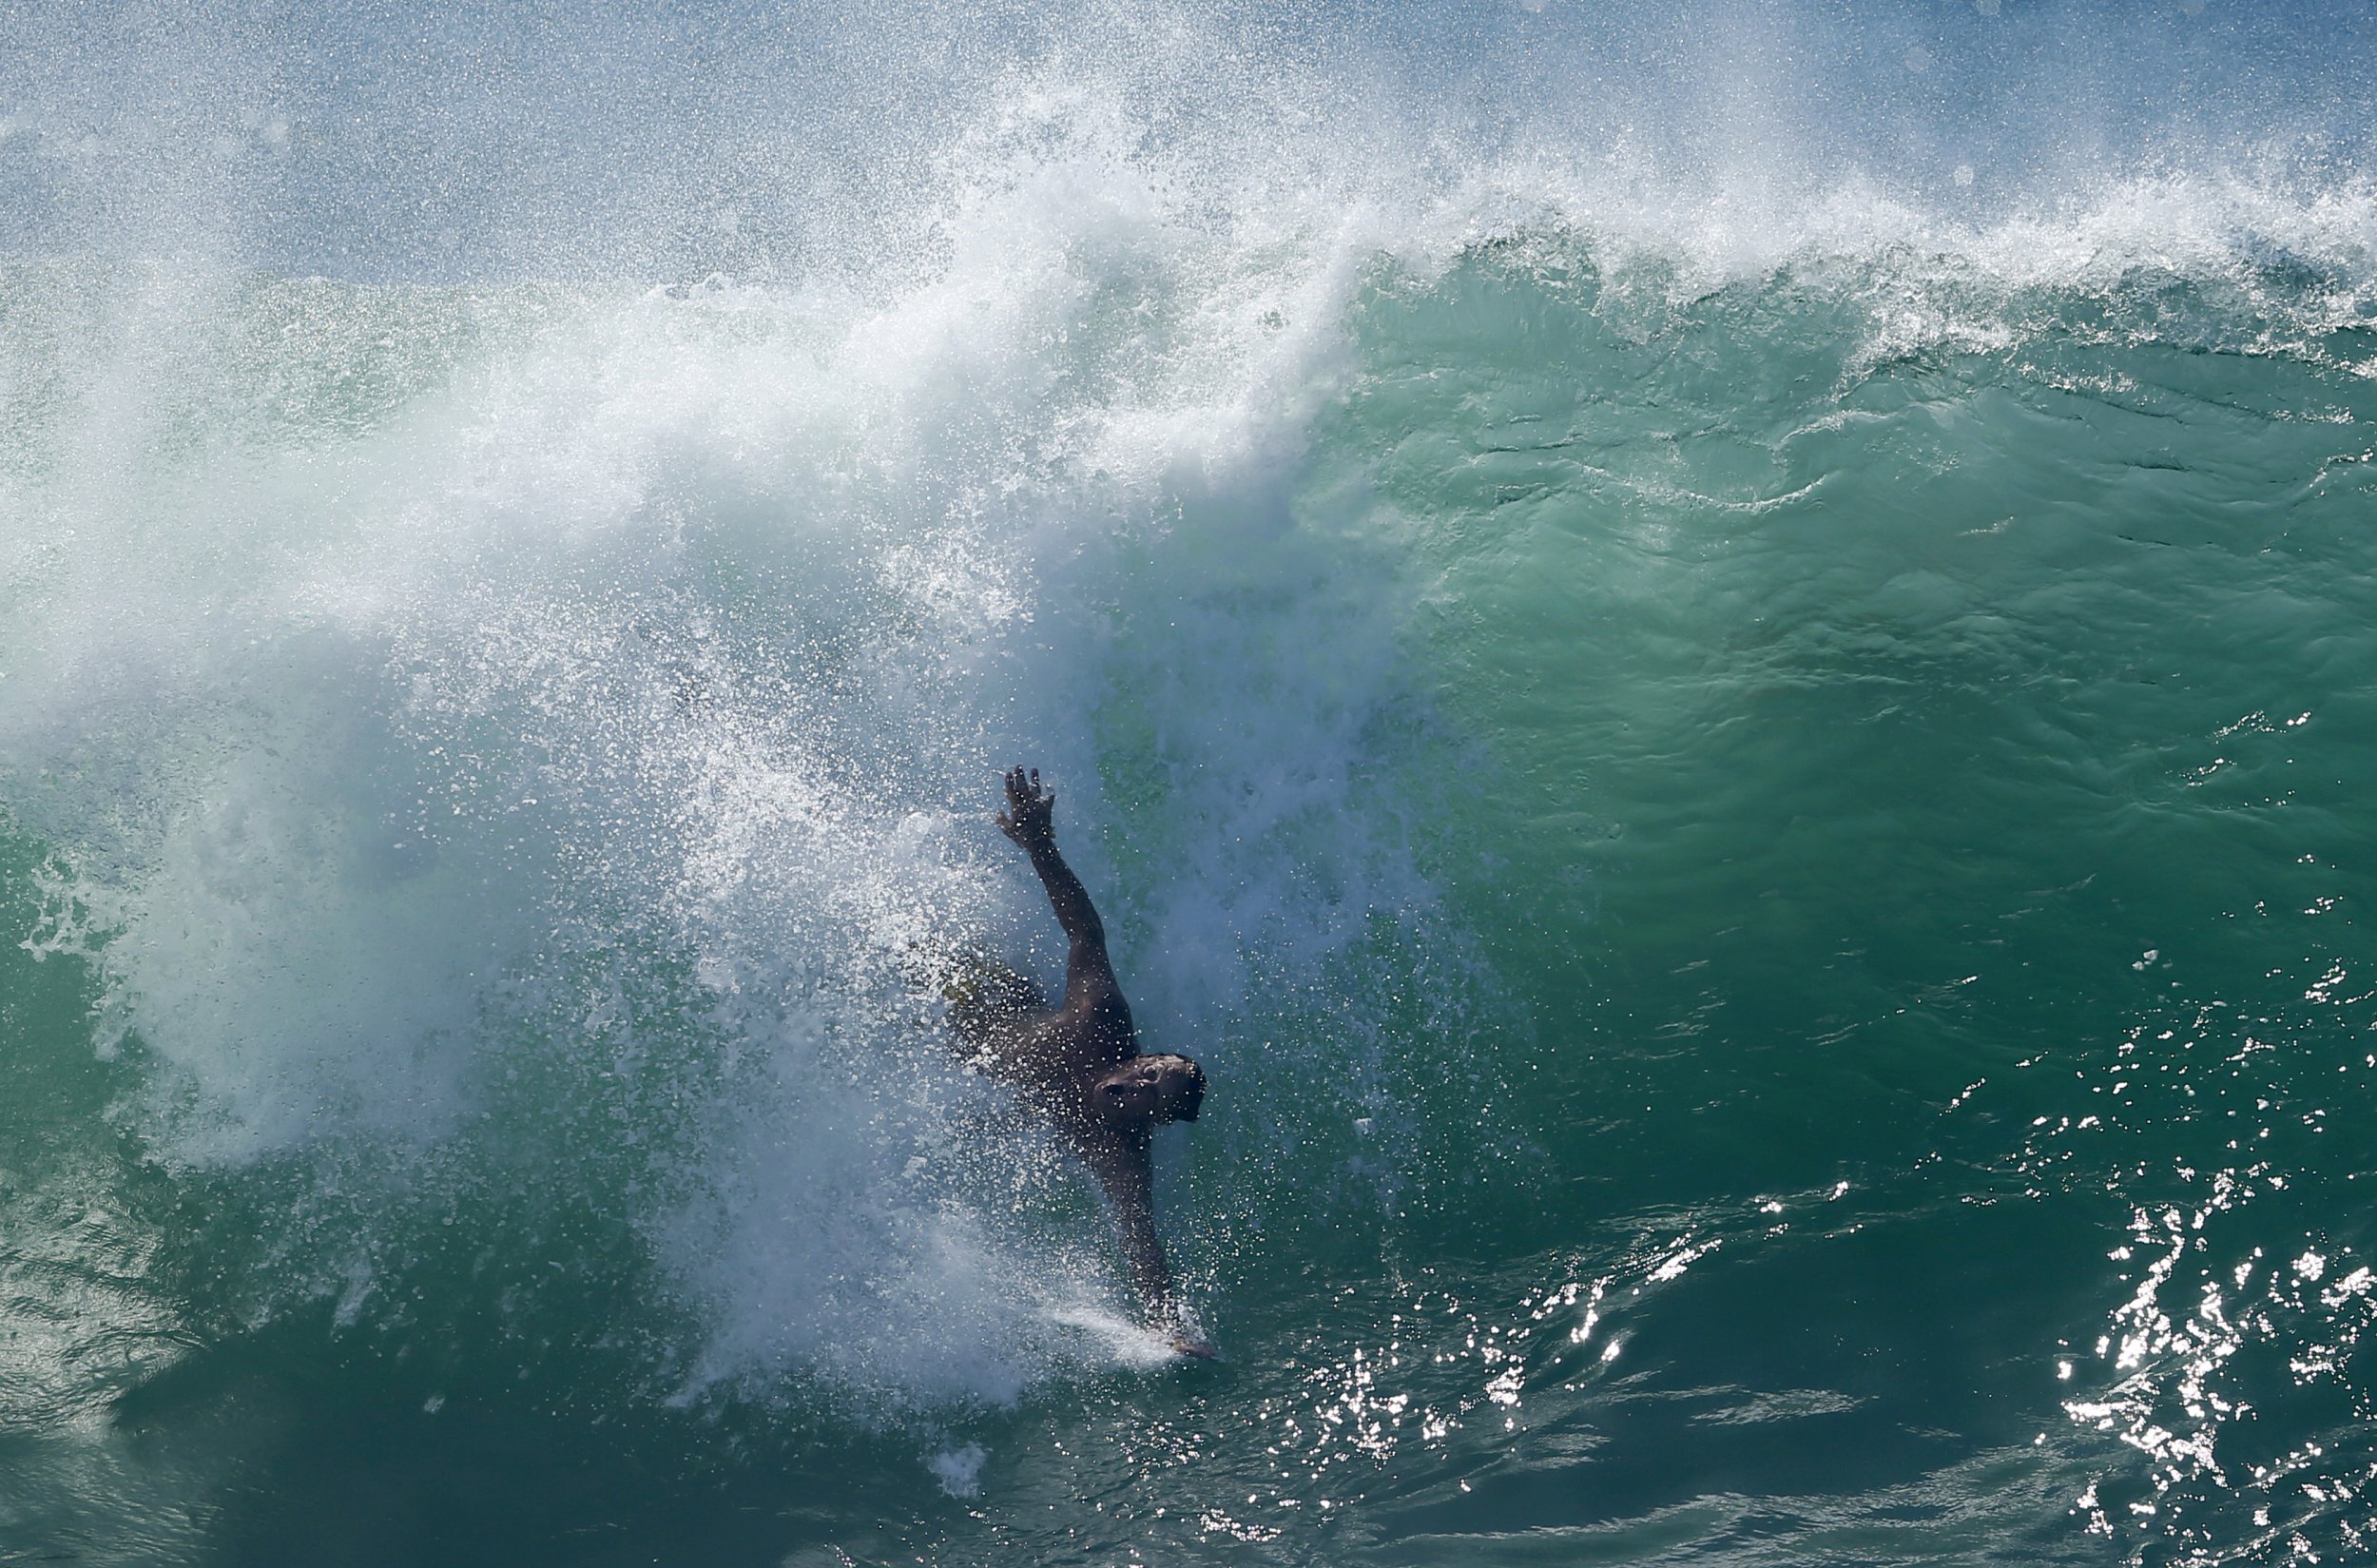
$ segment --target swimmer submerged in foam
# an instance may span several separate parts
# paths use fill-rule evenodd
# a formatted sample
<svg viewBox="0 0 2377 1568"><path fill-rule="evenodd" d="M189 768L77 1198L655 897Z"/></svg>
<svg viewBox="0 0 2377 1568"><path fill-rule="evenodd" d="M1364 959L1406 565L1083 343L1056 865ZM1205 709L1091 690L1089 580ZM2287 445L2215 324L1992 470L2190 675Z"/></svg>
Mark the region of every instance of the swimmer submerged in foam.
<svg viewBox="0 0 2377 1568"><path fill-rule="evenodd" d="M1196 1119L1207 1084L1203 1071L1186 1055L1140 1054L1133 1019L1109 960L1102 924L1080 881L1057 852L1053 836L1053 791L1042 789L1037 771L1017 768L1004 776L1007 809L994 818L1005 835L1029 854L1070 943L1064 999L1053 1010L1028 978L987 966L948 989L953 1023L971 1066L1015 1088L1021 1099L1065 1136L1104 1190L1119 1226L1129 1277L1152 1320L1181 1353L1210 1358L1215 1352L1183 1326L1173 1281L1153 1224L1150 1142L1155 1126Z"/></svg>

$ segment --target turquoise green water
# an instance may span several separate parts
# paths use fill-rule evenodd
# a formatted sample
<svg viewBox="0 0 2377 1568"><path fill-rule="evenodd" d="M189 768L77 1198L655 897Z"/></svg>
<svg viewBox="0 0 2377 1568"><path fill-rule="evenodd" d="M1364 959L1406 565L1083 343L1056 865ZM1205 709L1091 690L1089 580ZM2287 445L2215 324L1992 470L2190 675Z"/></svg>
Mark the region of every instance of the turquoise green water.
<svg viewBox="0 0 2377 1568"><path fill-rule="evenodd" d="M2377 313L2368 188L2344 158L2290 181L2163 171L1942 217L1845 179L1801 222L1647 163L1605 189L1543 149L1401 186L1266 186L1178 125L1048 69L951 145L925 242L872 279L802 269L665 286L486 263L392 281L294 259L27 243L0 264L0 1559L113 1563L1831 1563L2352 1561L2369 1533L2373 996L2362 920L2377 719ZM1159 1211L1219 1365L1150 1363L1092 1193L949 1057L907 961L917 943L976 944L1053 976L1054 925L988 818L999 765L1042 766L1151 1048L1193 1051L1213 1079L1204 1119L1158 1141ZM0 176L73 195L72 162L3 131Z"/></svg>

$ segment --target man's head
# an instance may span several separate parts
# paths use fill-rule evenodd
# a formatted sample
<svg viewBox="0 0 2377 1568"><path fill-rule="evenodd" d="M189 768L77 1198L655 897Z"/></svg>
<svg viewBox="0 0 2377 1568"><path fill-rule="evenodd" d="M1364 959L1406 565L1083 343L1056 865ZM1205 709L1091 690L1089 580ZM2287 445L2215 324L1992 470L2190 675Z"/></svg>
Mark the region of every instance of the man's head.
<svg viewBox="0 0 2377 1568"><path fill-rule="evenodd" d="M1115 1127L1158 1125L1172 1121L1196 1121L1206 1088L1206 1076L1194 1060L1179 1055L1150 1055L1131 1058L1101 1077L1092 1091L1094 1107L1100 1119Z"/></svg>

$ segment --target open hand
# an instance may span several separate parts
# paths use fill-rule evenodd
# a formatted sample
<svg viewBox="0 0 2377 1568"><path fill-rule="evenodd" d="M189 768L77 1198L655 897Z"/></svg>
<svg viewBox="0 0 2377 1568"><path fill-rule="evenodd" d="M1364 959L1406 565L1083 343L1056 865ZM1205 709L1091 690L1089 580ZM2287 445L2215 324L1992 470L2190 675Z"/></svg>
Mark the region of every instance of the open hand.
<svg viewBox="0 0 2377 1568"><path fill-rule="evenodd" d="M1053 842L1053 809L1055 799L1054 791L1042 789L1038 770L1016 767L1004 775L1004 791L1009 809L995 815L995 823L1009 839L1026 849Z"/></svg>

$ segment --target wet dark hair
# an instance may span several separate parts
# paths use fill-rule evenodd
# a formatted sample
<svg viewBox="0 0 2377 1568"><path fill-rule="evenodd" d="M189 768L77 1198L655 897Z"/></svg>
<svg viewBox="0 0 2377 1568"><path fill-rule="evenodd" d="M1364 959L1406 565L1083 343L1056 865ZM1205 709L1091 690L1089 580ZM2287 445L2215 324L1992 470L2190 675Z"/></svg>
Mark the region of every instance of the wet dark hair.
<svg viewBox="0 0 2377 1568"><path fill-rule="evenodd" d="M1168 1097L1172 1102L1169 1108L1169 1119L1188 1122L1197 1121L1208 1081L1201 1067L1192 1058L1175 1054L1162 1054L1147 1059L1179 1069L1187 1083Z"/></svg>

